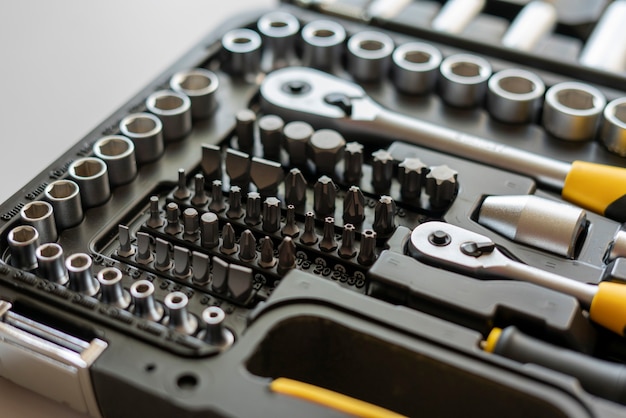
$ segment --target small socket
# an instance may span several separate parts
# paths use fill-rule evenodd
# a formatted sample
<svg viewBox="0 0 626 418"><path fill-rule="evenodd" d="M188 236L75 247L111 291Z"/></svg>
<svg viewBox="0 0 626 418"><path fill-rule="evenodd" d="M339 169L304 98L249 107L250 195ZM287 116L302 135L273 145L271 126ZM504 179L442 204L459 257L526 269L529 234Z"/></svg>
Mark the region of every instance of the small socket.
<svg viewBox="0 0 626 418"><path fill-rule="evenodd" d="M95 143L93 148L95 156L106 162L110 186L117 186L129 183L134 179L137 173L137 167L134 143L129 139L120 135L110 135L102 138Z"/></svg>
<svg viewBox="0 0 626 418"><path fill-rule="evenodd" d="M68 169L70 177L79 185L82 203L85 208L89 208L99 206L105 203L109 198L111 193L106 164L100 158L88 157L79 159L73 162Z"/></svg>
<svg viewBox="0 0 626 418"><path fill-rule="evenodd" d="M56 224L58 229L62 230L73 227L81 223L83 218L82 200L80 194L80 187L74 182L70 180L57 180L48 185L44 192L44 197L52 206L54 210Z"/></svg>
<svg viewBox="0 0 626 418"><path fill-rule="evenodd" d="M34 201L25 205L20 212L21 219L26 224L33 226L39 232L39 242L42 243L56 242L58 237L53 208L50 203L43 201Z"/></svg>
<svg viewBox="0 0 626 418"><path fill-rule="evenodd" d="M194 119L203 119L209 117L215 110L217 106L216 92L219 86L219 80L216 74L211 71L199 68L179 72L173 75L170 80L170 85L171 89L189 97L191 106L191 114Z"/></svg>
<svg viewBox="0 0 626 418"><path fill-rule="evenodd" d="M150 113L134 113L123 118L120 123L120 130L123 135L131 139L135 146L136 161L140 164L148 163L156 160L161 157L164 151L163 128L162 122L154 115Z"/></svg>
<svg viewBox="0 0 626 418"><path fill-rule="evenodd" d="M163 134L165 142L174 141L180 139L187 135L190 131L192 126L191 101L187 95L168 90L161 90L151 94L146 100L146 106L149 111L157 116L161 121L163 125Z"/></svg>

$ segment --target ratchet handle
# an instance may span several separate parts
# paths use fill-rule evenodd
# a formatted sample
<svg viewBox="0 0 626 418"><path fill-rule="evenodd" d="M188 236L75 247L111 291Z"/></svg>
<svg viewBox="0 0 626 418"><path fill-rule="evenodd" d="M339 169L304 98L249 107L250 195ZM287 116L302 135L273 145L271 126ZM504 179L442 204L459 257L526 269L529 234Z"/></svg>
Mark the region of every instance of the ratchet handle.
<svg viewBox="0 0 626 418"><path fill-rule="evenodd" d="M565 200L619 222L626 222L626 168L612 166L581 161L574 161L564 183L562 190L562 196Z"/></svg>
<svg viewBox="0 0 626 418"><path fill-rule="evenodd" d="M598 285L596 294L593 299L589 311L591 320L604 327L620 335L624 336L626 327L626 285L612 282L601 282Z"/></svg>

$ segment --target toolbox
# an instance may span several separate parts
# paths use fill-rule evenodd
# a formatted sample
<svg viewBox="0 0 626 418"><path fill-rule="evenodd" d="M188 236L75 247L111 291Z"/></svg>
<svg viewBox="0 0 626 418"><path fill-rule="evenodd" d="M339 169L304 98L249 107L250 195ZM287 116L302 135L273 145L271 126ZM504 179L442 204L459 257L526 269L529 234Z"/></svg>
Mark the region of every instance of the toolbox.
<svg viewBox="0 0 626 418"><path fill-rule="evenodd" d="M276 8L242 13L211 32L180 59L0 206L0 376L95 417L520 416L617 417L626 415L626 175L626 40L620 27L626 20L626 1L406 0L295 0L281 2Z"/></svg>

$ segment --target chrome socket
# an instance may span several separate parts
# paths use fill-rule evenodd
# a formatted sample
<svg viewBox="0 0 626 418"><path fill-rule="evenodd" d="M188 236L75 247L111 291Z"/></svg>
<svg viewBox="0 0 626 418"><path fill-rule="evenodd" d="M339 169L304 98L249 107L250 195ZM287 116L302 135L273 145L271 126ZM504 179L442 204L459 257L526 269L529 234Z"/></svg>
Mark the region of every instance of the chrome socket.
<svg viewBox="0 0 626 418"><path fill-rule="evenodd" d="M68 282L69 278L65 263L64 253L62 247L56 243L47 243L39 246L36 250L36 255L38 266L38 271L40 276L52 282L62 285L66 284Z"/></svg>
<svg viewBox="0 0 626 418"><path fill-rule="evenodd" d="M216 92L219 86L219 80L216 74L211 71L200 68L175 73L170 80L170 88L176 92L187 96L190 100L191 112L192 119L204 119L211 115L215 110L217 106Z"/></svg>
<svg viewBox="0 0 626 418"><path fill-rule="evenodd" d="M303 42L303 65L322 70L332 72L340 66L343 44L346 38L346 32L342 25L336 22L328 20L317 20L309 23L302 28L301 35Z"/></svg>
<svg viewBox="0 0 626 418"><path fill-rule="evenodd" d="M348 51L347 64L348 72L352 75L355 80L363 82L373 82L382 79L386 77L394 47L393 40L387 35L381 32L375 31L362 31L352 36L348 42Z"/></svg>
<svg viewBox="0 0 626 418"><path fill-rule="evenodd" d="M57 228L61 230L73 227L81 223L83 218L83 211L79 185L70 180L57 180L48 185L45 189L44 194L45 199L51 204L54 210Z"/></svg>
<svg viewBox="0 0 626 418"><path fill-rule="evenodd" d="M191 131L192 127L191 100L187 95L172 91L166 90L161 90L153 93L146 99L146 106L149 111L154 114L161 120L163 127L163 135L166 142L178 140L185 136Z"/></svg>
<svg viewBox="0 0 626 418"><path fill-rule="evenodd" d="M34 270L37 266L36 250L39 245L39 233L32 225L23 225L22 226L18 226L9 231L7 238L11 256L11 260L10 264L15 267L26 270Z"/></svg>
<svg viewBox="0 0 626 418"><path fill-rule="evenodd" d="M98 293L100 286L98 281L94 278L92 268L93 260L87 253L75 253L68 257L65 262L69 277L69 285L70 289L89 296L93 296Z"/></svg>
<svg viewBox="0 0 626 418"><path fill-rule="evenodd" d="M206 342L212 345L217 346L223 349L228 347L234 343L234 336L231 331L224 327L225 314L223 310L216 306L210 306L203 311L201 316L205 326L203 334L199 336Z"/></svg>
<svg viewBox="0 0 626 418"><path fill-rule="evenodd" d="M440 66L440 93L443 100L448 104L455 107L468 108L476 106L483 100L487 87L487 81L492 74L492 70L489 62L479 56L468 54L457 54L448 57L443 60Z"/></svg>
<svg viewBox="0 0 626 418"><path fill-rule="evenodd" d="M606 104L606 100L603 94L597 89L589 85L577 82L563 82L553 86L546 92L543 113L543 125L546 130L557 138L572 141L583 141L592 139L597 129L601 114Z"/></svg>
<svg viewBox="0 0 626 418"><path fill-rule="evenodd" d="M130 182L137 176L137 167L134 143L129 139L120 135L111 135L99 139L94 145L93 150L96 157L101 159L106 163L110 186L119 186Z"/></svg>
<svg viewBox="0 0 626 418"><path fill-rule="evenodd" d="M131 114L122 119L120 123L120 130L123 135L131 139L135 146L135 156L138 164L148 163L156 160L164 153L164 144L161 121L153 114L144 112Z"/></svg>
<svg viewBox="0 0 626 418"><path fill-rule="evenodd" d="M295 44L296 36L300 29L299 21L291 14L277 11L268 13L260 17L257 23L258 30L262 36L264 43L264 48L261 69L265 72L284 67L293 63L295 58Z"/></svg>
<svg viewBox="0 0 626 418"><path fill-rule="evenodd" d="M171 292L164 299L164 304L168 311L169 315L164 322L168 326L178 332L189 335L194 334L198 328L198 322L196 318L188 312L187 308L189 301L187 296L181 292Z"/></svg>
<svg viewBox="0 0 626 418"><path fill-rule="evenodd" d="M90 157L75 160L70 166L68 170L70 177L79 185L82 203L85 208L95 207L104 204L109 198L111 193L106 164L98 158Z"/></svg>
<svg viewBox="0 0 626 418"><path fill-rule="evenodd" d="M254 78L259 73L261 66L261 48L262 44L261 37L257 32L249 29L237 29L227 32L222 38L222 53L224 66L224 70L231 74Z"/></svg>
<svg viewBox="0 0 626 418"><path fill-rule="evenodd" d="M133 309L133 313L138 316L153 321L158 322L163 318L164 310L162 306L154 300L154 293L155 289L153 283L147 280L139 280L131 285L130 290L131 297L134 305Z"/></svg>
<svg viewBox="0 0 626 418"><path fill-rule="evenodd" d="M130 295L122 286L121 280L123 276L121 271L115 267L106 267L98 272L97 279L100 285L102 302L125 310L130 305L131 299Z"/></svg>
<svg viewBox="0 0 626 418"><path fill-rule="evenodd" d="M442 60L442 56L439 50L430 44L419 42L410 42L397 47L393 53L392 58L392 79L394 84L399 91L410 94L424 94L430 92L435 86L438 76L438 70Z"/></svg>
<svg viewBox="0 0 626 418"><path fill-rule="evenodd" d="M483 202L479 211L478 223L513 241L554 253L569 258L573 258L581 236L586 227L586 212L578 207L533 195L524 195L520 196L488 196Z"/></svg>
<svg viewBox="0 0 626 418"><path fill-rule="evenodd" d="M626 96L612 101L604 108L604 120L601 132L601 139L608 150L623 157L626 157Z"/></svg>
<svg viewBox="0 0 626 418"><path fill-rule="evenodd" d="M53 207L50 203L43 201L34 201L25 205L20 212L21 219L26 224L33 226L39 232L39 242L42 243L57 242L58 236Z"/></svg>
<svg viewBox="0 0 626 418"><path fill-rule="evenodd" d="M507 123L527 123L534 120L540 107L545 90L545 86L542 80L538 76L531 72L519 69L506 69L496 73L488 80L487 107L488 111L494 118Z"/></svg>

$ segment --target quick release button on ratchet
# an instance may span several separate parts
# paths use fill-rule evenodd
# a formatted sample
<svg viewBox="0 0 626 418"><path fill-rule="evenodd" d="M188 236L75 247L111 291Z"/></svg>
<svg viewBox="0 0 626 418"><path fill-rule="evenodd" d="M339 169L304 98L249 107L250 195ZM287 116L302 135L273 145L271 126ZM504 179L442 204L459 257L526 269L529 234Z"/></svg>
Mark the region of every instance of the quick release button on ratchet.
<svg viewBox="0 0 626 418"><path fill-rule="evenodd" d="M311 87L309 83L299 80L292 80L285 82L282 86L282 90L289 94L296 95L303 95L311 91Z"/></svg>

